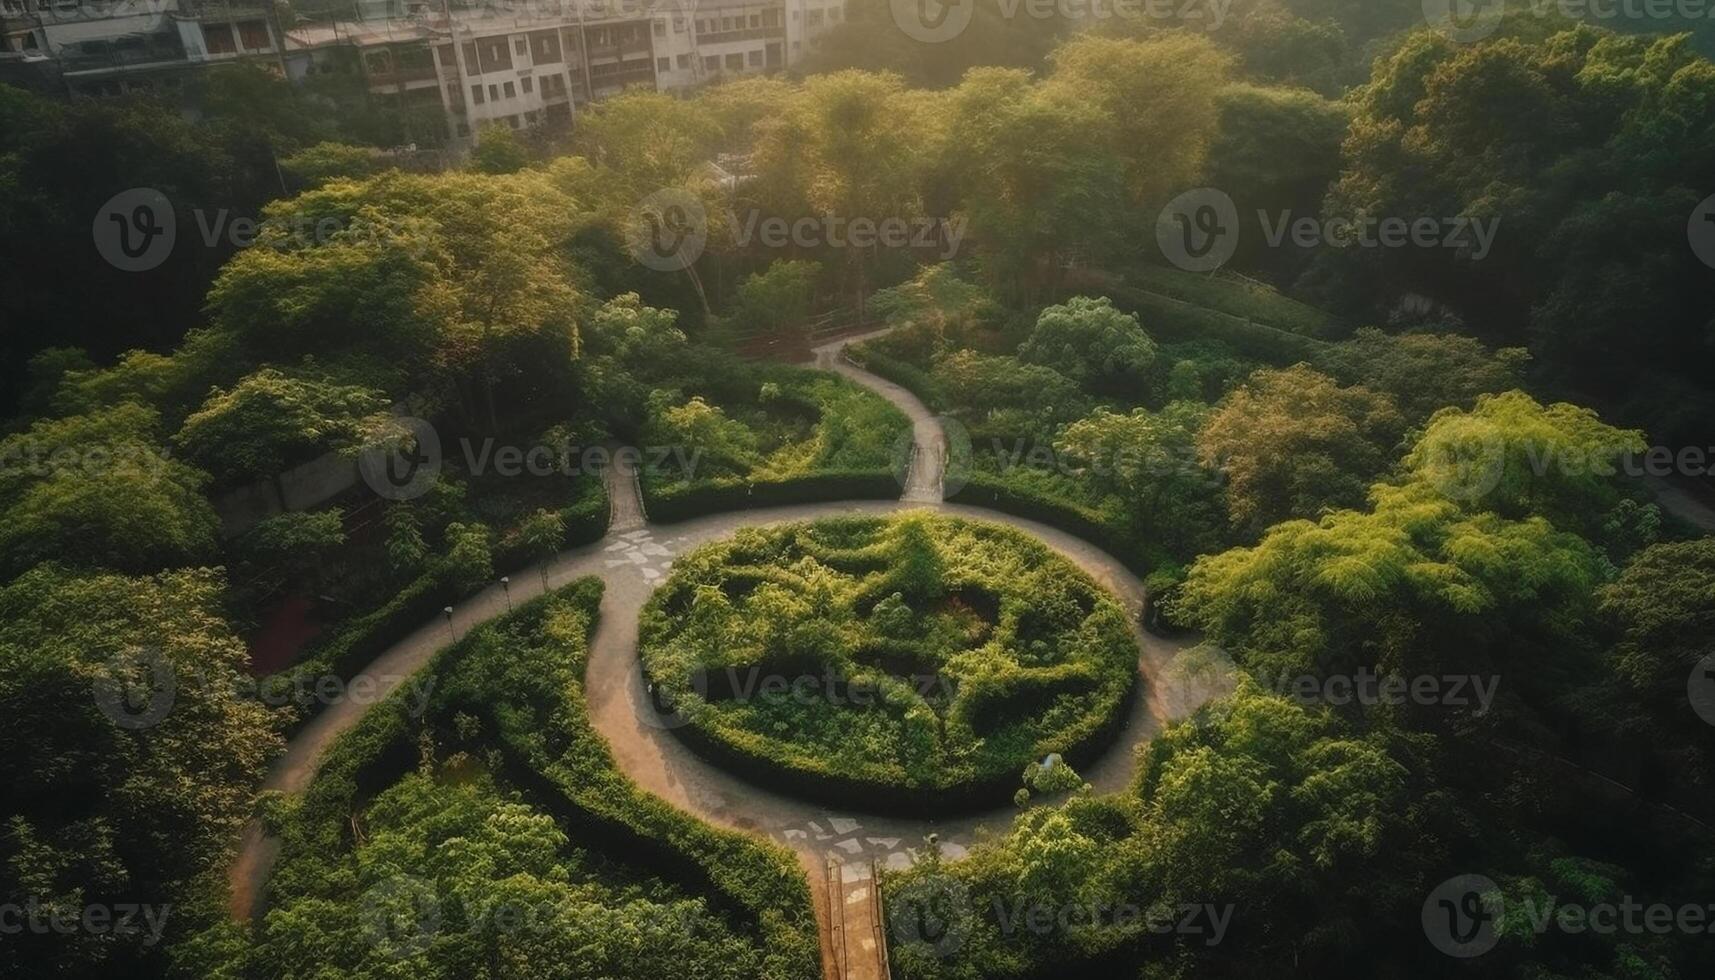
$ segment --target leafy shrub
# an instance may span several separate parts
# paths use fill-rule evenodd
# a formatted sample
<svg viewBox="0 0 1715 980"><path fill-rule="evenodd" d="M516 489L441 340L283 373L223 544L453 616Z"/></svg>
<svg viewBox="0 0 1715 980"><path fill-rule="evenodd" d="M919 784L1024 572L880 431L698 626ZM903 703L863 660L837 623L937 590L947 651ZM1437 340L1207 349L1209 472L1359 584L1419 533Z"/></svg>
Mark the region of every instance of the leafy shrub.
<svg viewBox="0 0 1715 980"><path fill-rule="evenodd" d="M1048 753L1091 754L1107 740L1135 681L1137 652L1123 610L1090 579L1043 545L1004 527L924 514L885 519L844 519L745 531L685 556L642 614L641 659L660 704L685 723L676 729L693 747L760 778L827 798L910 811L943 808L951 801L1003 801L1014 791L1019 765Z"/></svg>

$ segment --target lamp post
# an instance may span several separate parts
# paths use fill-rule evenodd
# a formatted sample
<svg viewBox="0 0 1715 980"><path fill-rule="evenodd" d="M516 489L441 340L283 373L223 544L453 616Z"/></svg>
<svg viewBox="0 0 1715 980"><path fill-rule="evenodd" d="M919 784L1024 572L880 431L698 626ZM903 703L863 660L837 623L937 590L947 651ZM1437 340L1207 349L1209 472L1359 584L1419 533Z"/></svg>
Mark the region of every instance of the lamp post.
<svg viewBox="0 0 1715 980"><path fill-rule="evenodd" d="M456 631L453 625L453 608L451 605L444 607L443 612L448 628L449 634L455 642L458 639Z"/></svg>
<svg viewBox="0 0 1715 980"><path fill-rule="evenodd" d="M512 604L510 599L509 584L510 581L509 576L503 576L498 580L502 586L506 601L508 612L512 612Z"/></svg>

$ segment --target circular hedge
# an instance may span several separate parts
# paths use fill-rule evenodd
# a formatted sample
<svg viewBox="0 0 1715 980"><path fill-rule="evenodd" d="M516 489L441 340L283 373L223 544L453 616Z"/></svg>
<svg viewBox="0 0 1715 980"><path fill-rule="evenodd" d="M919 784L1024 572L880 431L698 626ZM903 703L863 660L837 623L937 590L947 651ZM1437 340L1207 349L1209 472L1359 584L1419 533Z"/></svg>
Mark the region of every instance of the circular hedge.
<svg viewBox="0 0 1715 980"><path fill-rule="evenodd" d="M1081 765L1116 735L1136 676L1138 652L1126 614L1089 576L1036 540L1004 526L915 512L892 518L849 518L749 529L684 556L641 614L641 662L661 722L700 752L765 784L868 810L920 811L993 804L1012 797L1024 766L1054 751Z"/></svg>

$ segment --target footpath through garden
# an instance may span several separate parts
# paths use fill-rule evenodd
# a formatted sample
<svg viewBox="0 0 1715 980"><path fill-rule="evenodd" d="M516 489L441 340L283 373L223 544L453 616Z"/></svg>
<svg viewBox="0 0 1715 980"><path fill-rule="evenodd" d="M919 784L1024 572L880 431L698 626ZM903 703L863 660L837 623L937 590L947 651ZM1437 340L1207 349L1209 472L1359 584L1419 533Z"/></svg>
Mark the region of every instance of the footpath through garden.
<svg viewBox="0 0 1715 980"><path fill-rule="evenodd" d="M750 784L692 753L657 712L645 688L637 658L639 614L677 556L746 527L849 515L879 516L927 506L951 515L1006 524L1034 536L1091 575L1128 610L1139 647L1142 685L1115 744L1082 774L1101 793L1126 789L1135 771L1135 748L1172 720L1186 716L1226 687L1220 679L1182 677L1167 668L1185 644L1156 637L1136 628L1144 598L1143 583L1119 561L1095 544L1037 522L977 507L942 503L941 478L946 446L937 418L910 392L845 362L842 349L870 335L843 338L816 350L818 368L835 371L875 391L906 413L914 426L901 501L828 502L732 512L660 526L647 523L635 476L624 466L610 467L606 475L615 522L601 542L557 554L538 574L514 574L515 602L593 574L606 586L588 662L585 689L592 723L609 744L619 770L643 789L712 824L770 838L797 852L811 886L822 934L824 975L835 979L887 976L878 903L868 869L906 866L934 839L944 858L959 859L983 832L1003 834L1017 811L1011 806L944 819L903 818L836 810ZM404 684L454 637L508 611L507 597L498 585L475 595L390 648L358 674L384 696ZM376 699L335 701L296 733L261 788L295 795L307 789L332 741L355 725ZM278 845L255 821L246 829L230 874L232 914L241 920L255 915Z"/></svg>

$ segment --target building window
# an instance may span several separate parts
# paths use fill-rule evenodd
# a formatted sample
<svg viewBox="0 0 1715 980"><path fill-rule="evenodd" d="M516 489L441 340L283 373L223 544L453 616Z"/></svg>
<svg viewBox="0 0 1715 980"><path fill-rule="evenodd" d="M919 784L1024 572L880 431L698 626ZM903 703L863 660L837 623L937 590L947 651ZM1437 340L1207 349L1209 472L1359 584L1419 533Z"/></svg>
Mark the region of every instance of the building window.
<svg viewBox="0 0 1715 980"><path fill-rule="evenodd" d="M807 24L811 27L817 27L823 25L824 13L822 9L818 8L809 11L807 17Z"/></svg>
<svg viewBox="0 0 1715 980"><path fill-rule="evenodd" d="M667 32L666 22L662 20L655 20L653 23L653 32L656 37L665 37Z"/></svg>
<svg viewBox="0 0 1715 980"><path fill-rule="evenodd" d="M554 31L540 31L531 35L532 41L532 54L534 63L539 64L560 63L562 59L560 38Z"/></svg>
<svg viewBox="0 0 1715 980"><path fill-rule="evenodd" d="M455 62L455 49L451 44L438 46L436 50L438 63L442 68L451 68L456 67Z"/></svg>
<svg viewBox="0 0 1715 980"><path fill-rule="evenodd" d="M483 87L479 84L471 85L472 102L477 105L482 105L485 101Z"/></svg>
<svg viewBox="0 0 1715 980"><path fill-rule="evenodd" d="M657 59L657 72L665 72L671 70L671 60L666 57L661 57Z"/></svg>
<svg viewBox="0 0 1715 980"><path fill-rule="evenodd" d="M202 25L205 45L209 54L219 54L236 53L236 46L229 25L224 23Z"/></svg>
<svg viewBox="0 0 1715 980"><path fill-rule="evenodd" d="M515 98L517 93L514 83L511 81L506 81L503 86L505 96L508 98Z"/></svg>
<svg viewBox="0 0 1715 980"><path fill-rule="evenodd" d="M673 28L675 33L684 33L686 30L686 20L683 16L675 15L673 19Z"/></svg>
<svg viewBox="0 0 1715 980"><path fill-rule="evenodd" d="M514 49L516 54L524 56L527 52L527 43L525 39L521 37L514 40Z"/></svg>
<svg viewBox="0 0 1715 980"><path fill-rule="evenodd" d="M725 56L725 66L727 70L740 71L744 68L744 57L742 53L732 53Z"/></svg>
<svg viewBox="0 0 1715 980"><path fill-rule="evenodd" d="M499 89L498 85L492 83L488 85L488 96L491 101L498 101L500 97Z"/></svg>
<svg viewBox="0 0 1715 980"><path fill-rule="evenodd" d="M462 98L459 87L456 83L446 83L447 100L449 105L456 106L462 105Z"/></svg>
<svg viewBox="0 0 1715 980"><path fill-rule="evenodd" d="M687 54L679 54L677 57L677 68L681 70L688 70L691 66L691 55Z"/></svg>
<svg viewBox="0 0 1715 980"><path fill-rule="evenodd" d="M520 120L518 114L514 114L505 117L507 123L511 128L515 130L520 128Z"/></svg>
<svg viewBox="0 0 1715 980"><path fill-rule="evenodd" d="M477 45L473 42L468 42L463 45L463 50L466 72L470 74L481 74L481 69L479 62Z"/></svg>
<svg viewBox="0 0 1715 980"><path fill-rule="evenodd" d="M489 38L479 40L478 47L481 57L481 71L485 73L498 70L503 70L512 68L511 51L504 38Z"/></svg>
<svg viewBox="0 0 1715 980"><path fill-rule="evenodd" d="M531 93L533 90L533 79L530 77L523 77L520 81L521 88L524 93Z"/></svg>
<svg viewBox="0 0 1715 980"><path fill-rule="evenodd" d="M719 71L720 63L718 56L704 56L704 70L715 72Z"/></svg>
<svg viewBox="0 0 1715 980"><path fill-rule="evenodd" d="M760 67L763 63L763 52L759 50L753 50L748 53L748 64L752 67Z"/></svg>
<svg viewBox="0 0 1715 980"><path fill-rule="evenodd" d="M253 51L263 51L272 49L272 42L267 28L264 22L259 20L240 21L238 28L241 46L246 50Z"/></svg>
<svg viewBox="0 0 1715 980"><path fill-rule="evenodd" d="M755 14L751 14L749 18L749 26L754 29L762 26L762 20L760 12Z"/></svg>

